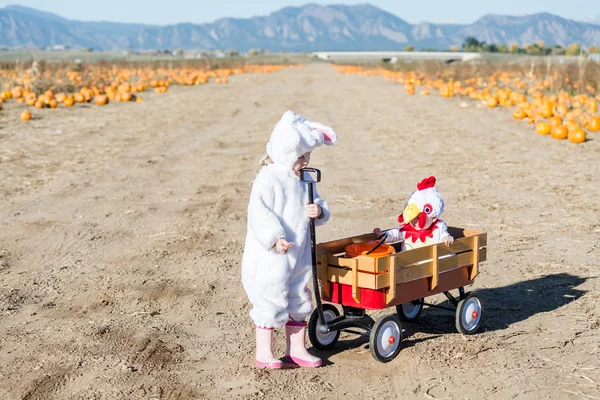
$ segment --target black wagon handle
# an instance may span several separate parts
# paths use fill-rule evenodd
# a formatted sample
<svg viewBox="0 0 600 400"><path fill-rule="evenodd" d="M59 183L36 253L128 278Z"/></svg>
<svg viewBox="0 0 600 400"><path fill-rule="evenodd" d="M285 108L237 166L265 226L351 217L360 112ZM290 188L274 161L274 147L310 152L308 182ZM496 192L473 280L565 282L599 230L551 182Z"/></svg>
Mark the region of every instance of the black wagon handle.
<svg viewBox="0 0 600 400"><path fill-rule="evenodd" d="M318 315L322 325L326 326L320 329L326 330L328 329L324 318L323 309L319 286L317 276L316 245L315 223L314 218L310 218L310 233L311 251L314 293L316 302ZM300 180L308 184L308 190L309 204L314 204L314 184L321 181L321 171L315 168L304 168L300 170ZM310 174L310 173L316 173L316 180Z"/></svg>

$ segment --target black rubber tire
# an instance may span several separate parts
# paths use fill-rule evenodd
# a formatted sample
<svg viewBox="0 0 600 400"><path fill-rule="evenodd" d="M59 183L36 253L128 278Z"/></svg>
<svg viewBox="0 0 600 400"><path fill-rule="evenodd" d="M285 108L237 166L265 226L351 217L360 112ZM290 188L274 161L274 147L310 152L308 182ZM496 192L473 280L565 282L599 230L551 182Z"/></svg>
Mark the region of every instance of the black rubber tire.
<svg viewBox="0 0 600 400"><path fill-rule="evenodd" d="M318 335L317 328L319 322L319 316L316 308L311 315L309 320L308 327L308 334L310 341L314 348L321 350L328 350L334 347L338 340L340 335L340 331L329 332L334 335L331 341L324 343L319 339ZM323 312L324 312L326 321L340 316L338 309L334 306L330 304L323 304ZM334 316L328 319L327 315L331 316L332 313Z"/></svg>
<svg viewBox="0 0 600 400"><path fill-rule="evenodd" d="M397 314L390 314L392 315L387 315L380 318L376 321L372 328L369 340L371 354L376 360L385 363L394 359L401 350L402 328L401 320ZM383 335L383 330L389 328L394 328L394 343L397 342L397 346L393 346L389 349L380 348L381 341L378 339L381 332Z"/></svg>
<svg viewBox="0 0 600 400"><path fill-rule="evenodd" d="M419 299L411 302L409 302L418 307L415 313L412 313L409 315L406 313L403 307L404 304L397 305L396 308L397 313L402 321L409 322L414 322L418 320L421 313L423 309L424 297Z"/></svg>
<svg viewBox="0 0 600 400"><path fill-rule="evenodd" d="M455 321L456 328L459 333L466 335L471 335L477 333L482 324L483 318L483 304L480 298L474 293L469 293L461 300L460 300L457 306ZM470 318L467 314L470 307L472 309ZM475 311L477 312L477 317L472 317Z"/></svg>

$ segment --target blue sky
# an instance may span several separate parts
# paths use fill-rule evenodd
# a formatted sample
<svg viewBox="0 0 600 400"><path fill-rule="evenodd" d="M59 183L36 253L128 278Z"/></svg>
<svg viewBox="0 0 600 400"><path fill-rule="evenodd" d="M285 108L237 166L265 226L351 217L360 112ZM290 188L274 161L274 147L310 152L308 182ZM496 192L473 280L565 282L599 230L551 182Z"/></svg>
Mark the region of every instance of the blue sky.
<svg viewBox="0 0 600 400"><path fill-rule="evenodd" d="M6 1L0 0L0 8L10 4L26 6L55 13L67 18L88 21L99 21L130 22L165 25L186 22L198 23L211 22L219 18L226 17L248 18L254 16L266 15L283 7L303 5L311 1L285 0L281 1L269 0L170 0L166 1L148 0L22 0ZM453 1L443 0L413 1L391 0L355 1L341 0L317 1L311 3L324 4L356 4L368 2L402 18L411 23L426 21L437 23L451 22L458 23L469 23L488 13L511 15L522 15L540 12L549 12L569 19L584 20L600 15L600 0L500 0L473 0Z"/></svg>

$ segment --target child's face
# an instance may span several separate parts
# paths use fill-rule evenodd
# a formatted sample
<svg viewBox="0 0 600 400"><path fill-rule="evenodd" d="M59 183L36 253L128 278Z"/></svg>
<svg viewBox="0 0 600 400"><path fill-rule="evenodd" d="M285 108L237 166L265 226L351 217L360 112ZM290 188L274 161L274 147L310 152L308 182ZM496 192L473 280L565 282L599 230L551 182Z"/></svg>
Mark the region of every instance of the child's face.
<svg viewBox="0 0 600 400"><path fill-rule="evenodd" d="M420 215L410 221L410 225L416 230L425 230L429 228L437 219L437 217L432 217L428 215L427 214L424 220L424 225L421 227L419 223L420 218L419 217Z"/></svg>
<svg viewBox="0 0 600 400"><path fill-rule="evenodd" d="M307 167L310 161L310 152L306 152L303 156L299 157L295 163L292 168L295 173L295 174L299 176L300 172L300 170Z"/></svg>

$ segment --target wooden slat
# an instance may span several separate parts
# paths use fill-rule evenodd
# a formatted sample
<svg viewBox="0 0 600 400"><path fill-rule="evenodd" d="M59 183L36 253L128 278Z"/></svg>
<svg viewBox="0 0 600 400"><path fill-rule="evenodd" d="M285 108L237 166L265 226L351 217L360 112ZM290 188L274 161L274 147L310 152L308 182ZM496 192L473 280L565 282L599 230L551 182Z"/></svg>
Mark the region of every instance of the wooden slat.
<svg viewBox="0 0 600 400"><path fill-rule="evenodd" d="M472 280L476 277L478 273L479 257L480 250L479 247L479 239L481 239L477 236L473 236L473 246L474 250L472 256L472 266L469 279Z"/></svg>
<svg viewBox="0 0 600 400"><path fill-rule="evenodd" d="M391 257L386 257L388 262L389 274L389 282L395 282L396 270L396 259ZM396 285L390 285L387 291L386 298L386 303L389 304L393 302L396 297Z"/></svg>
<svg viewBox="0 0 600 400"><path fill-rule="evenodd" d="M419 261L430 259L431 255L429 246L419 248L405 251L391 255L390 257L396 258L396 265L399 267L403 267L418 263Z"/></svg>
<svg viewBox="0 0 600 400"><path fill-rule="evenodd" d="M346 267L351 269L355 263L355 261L358 261L358 270L368 272L376 272L376 259L372 257L363 256L359 256L355 258L351 258L337 257L330 254L328 256L328 264L334 266Z"/></svg>
<svg viewBox="0 0 600 400"><path fill-rule="evenodd" d="M324 293L326 297L330 297L330 293L329 292L330 286L327 281L327 280L322 278L328 276L328 255L327 253L323 253L322 255L321 253L321 280L320 278L322 294L323 293Z"/></svg>
<svg viewBox="0 0 600 400"><path fill-rule="evenodd" d="M401 268L397 261L396 262L394 274L397 285L398 284L420 279L432 277L432 261L429 261L408 267ZM374 289L381 289L390 287L390 278L391 272L379 274L374 274L357 271L357 279L356 286L361 288ZM438 268L439 274L452 270L467 266L472 264L473 256L473 252L468 252L445 258L438 260ZM327 271L327 281L350 285L354 283L353 277L354 271L350 269L329 265ZM479 249L479 260L485 259L487 248ZM391 256L389 261L395 260Z"/></svg>
<svg viewBox="0 0 600 400"><path fill-rule="evenodd" d="M356 303L360 304L360 292L358 288L359 277L358 264L358 260L354 259L354 264L352 268L352 296Z"/></svg>
<svg viewBox="0 0 600 400"><path fill-rule="evenodd" d="M421 264L405 268L402 268L396 272L396 282L397 284L419 279L424 278L431 277L432 265L432 260ZM459 254L451 257L440 259L438 263L438 271L440 273L470 265L472 262L473 252ZM480 255L486 253L486 249L480 249Z"/></svg>
<svg viewBox="0 0 600 400"><path fill-rule="evenodd" d="M434 290L434 288L438 285L439 273L439 268L438 249L438 245L434 245L436 246L431 246L431 273L432 277L431 282L431 286L430 290ZM390 281L393 282L393 280Z"/></svg>

